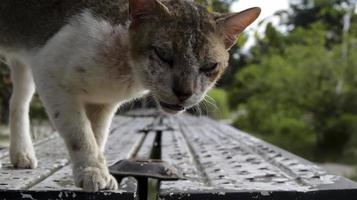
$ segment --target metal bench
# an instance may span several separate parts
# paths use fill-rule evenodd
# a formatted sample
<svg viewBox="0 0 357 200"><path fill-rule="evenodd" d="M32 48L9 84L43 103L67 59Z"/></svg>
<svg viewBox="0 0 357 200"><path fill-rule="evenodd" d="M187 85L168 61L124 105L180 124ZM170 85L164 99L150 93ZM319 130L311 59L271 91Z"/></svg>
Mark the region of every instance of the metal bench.
<svg viewBox="0 0 357 200"><path fill-rule="evenodd" d="M206 117L196 117L186 114L174 117L162 115L155 111L149 110L141 110L132 112L116 117L113 121L106 149L106 155L109 165L113 165L119 161L127 159L161 159L173 166L184 176L185 180L167 181L151 181L149 192L163 200L175 199L210 200L226 199L253 200L324 200L330 199L353 200L357 199L357 183L342 177L329 174L319 167L303 159L251 136L227 125L219 123ZM110 200L131 199L138 199L137 190L137 183L133 177L121 179L119 191L105 191L93 193L84 192L74 186L71 174L71 169L64 143L57 133L55 135L36 144L36 152L39 159L39 168L32 170L15 170L9 163L9 158L6 151L0 151L0 157L3 167L0 171L0 200L5 200L27 199L31 200L48 199L52 200L77 199L106 199Z"/></svg>

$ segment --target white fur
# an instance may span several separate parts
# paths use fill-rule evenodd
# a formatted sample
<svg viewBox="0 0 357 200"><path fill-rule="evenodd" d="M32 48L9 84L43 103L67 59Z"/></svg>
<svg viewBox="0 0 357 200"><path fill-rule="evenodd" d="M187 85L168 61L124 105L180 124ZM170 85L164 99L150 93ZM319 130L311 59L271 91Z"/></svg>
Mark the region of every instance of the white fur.
<svg viewBox="0 0 357 200"><path fill-rule="evenodd" d="M10 60L11 70L11 78L13 82L13 92L10 103L10 127L11 133L10 142L11 140L10 149L10 157L11 161L15 167L24 168L35 168L37 165L37 160L36 160L30 134L29 108L30 101L35 91L35 87L30 69L25 66L16 60Z"/></svg>
<svg viewBox="0 0 357 200"><path fill-rule="evenodd" d="M128 45L128 26L114 26L104 21L98 21L88 11L75 18L47 42L42 48L29 50L21 50L6 55L12 59L11 66L12 78L14 82L14 91L11 101L11 145L10 150L12 163L21 168L35 168L37 163L32 144L29 129L29 119L28 114L29 103L34 92L34 85L31 74L32 74L38 93L45 106L49 116L65 141L69 151L73 166L73 173L76 185L90 191L96 191L100 189L117 189L117 182L108 172L103 154L104 147L111 119L119 105L125 101L142 96L146 91L132 72L121 74L119 67L130 68L130 65L124 62L125 58L114 58L107 60L102 56L115 50L112 46L117 40L123 46Z"/></svg>

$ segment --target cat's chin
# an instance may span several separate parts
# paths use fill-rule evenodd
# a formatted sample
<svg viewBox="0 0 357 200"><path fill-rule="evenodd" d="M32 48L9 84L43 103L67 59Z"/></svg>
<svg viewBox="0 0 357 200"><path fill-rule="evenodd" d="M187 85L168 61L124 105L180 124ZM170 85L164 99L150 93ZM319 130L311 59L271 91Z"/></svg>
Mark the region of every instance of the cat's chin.
<svg viewBox="0 0 357 200"><path fill-rule="evenodd" d="M162 111L168 114L172 114L173 115L181 113L184 111L185 111L185 107L177 105L173 105L162 102L159 103Z"/></svg>

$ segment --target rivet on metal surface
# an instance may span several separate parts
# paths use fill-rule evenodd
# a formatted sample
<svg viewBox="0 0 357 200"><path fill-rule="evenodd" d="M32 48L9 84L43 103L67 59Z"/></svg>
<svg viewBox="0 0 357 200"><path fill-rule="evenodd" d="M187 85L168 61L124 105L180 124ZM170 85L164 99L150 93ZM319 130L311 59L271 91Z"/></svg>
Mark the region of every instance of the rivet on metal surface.
<svg viewBox="0 0 357 200"><path fill-rule="evenodd" d="M130 159L126 160L122 160L109 167L110 172L119 182L125 177L134 177L137 181L138 185L137 190L137 200L146 200L148 196L148 184L149 178L153 179L157 179L159 181L170 181L183 180L185 179L182 174L180 174L176 168L170 165L166 162L161 160L151 160L153 159L145 160L139 160Z"/></svg>

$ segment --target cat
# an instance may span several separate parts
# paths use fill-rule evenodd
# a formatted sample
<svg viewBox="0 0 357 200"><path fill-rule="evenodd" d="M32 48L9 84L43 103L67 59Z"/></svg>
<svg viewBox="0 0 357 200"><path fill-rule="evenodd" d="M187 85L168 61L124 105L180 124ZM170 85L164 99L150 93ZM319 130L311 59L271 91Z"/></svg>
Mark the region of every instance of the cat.
<svg viewBox="0 0 357 200"><path fill-rule="evenodd" d="M87 191L110 190L119 188L116 180L109 174L103 153L110 123L115 112L122 103L142 96L150 92L164 111L173 114L179 113L199 103L223 73L228 64L229 55L228 50L235 44L237 36L259 16L261 8L252 8L239 13L227 14L210 13L204 7L193 1L184 0L12 0L2 0L0 7L0 53L5 55L10 66L13 85L13 92L10 103L10 127L11 131L10 154L11 162L15 168L36 168L37 162L29 131L29 105L33 95L36 90L47 111L49 118L65 141L71 160L75 185Z"/></svg>

